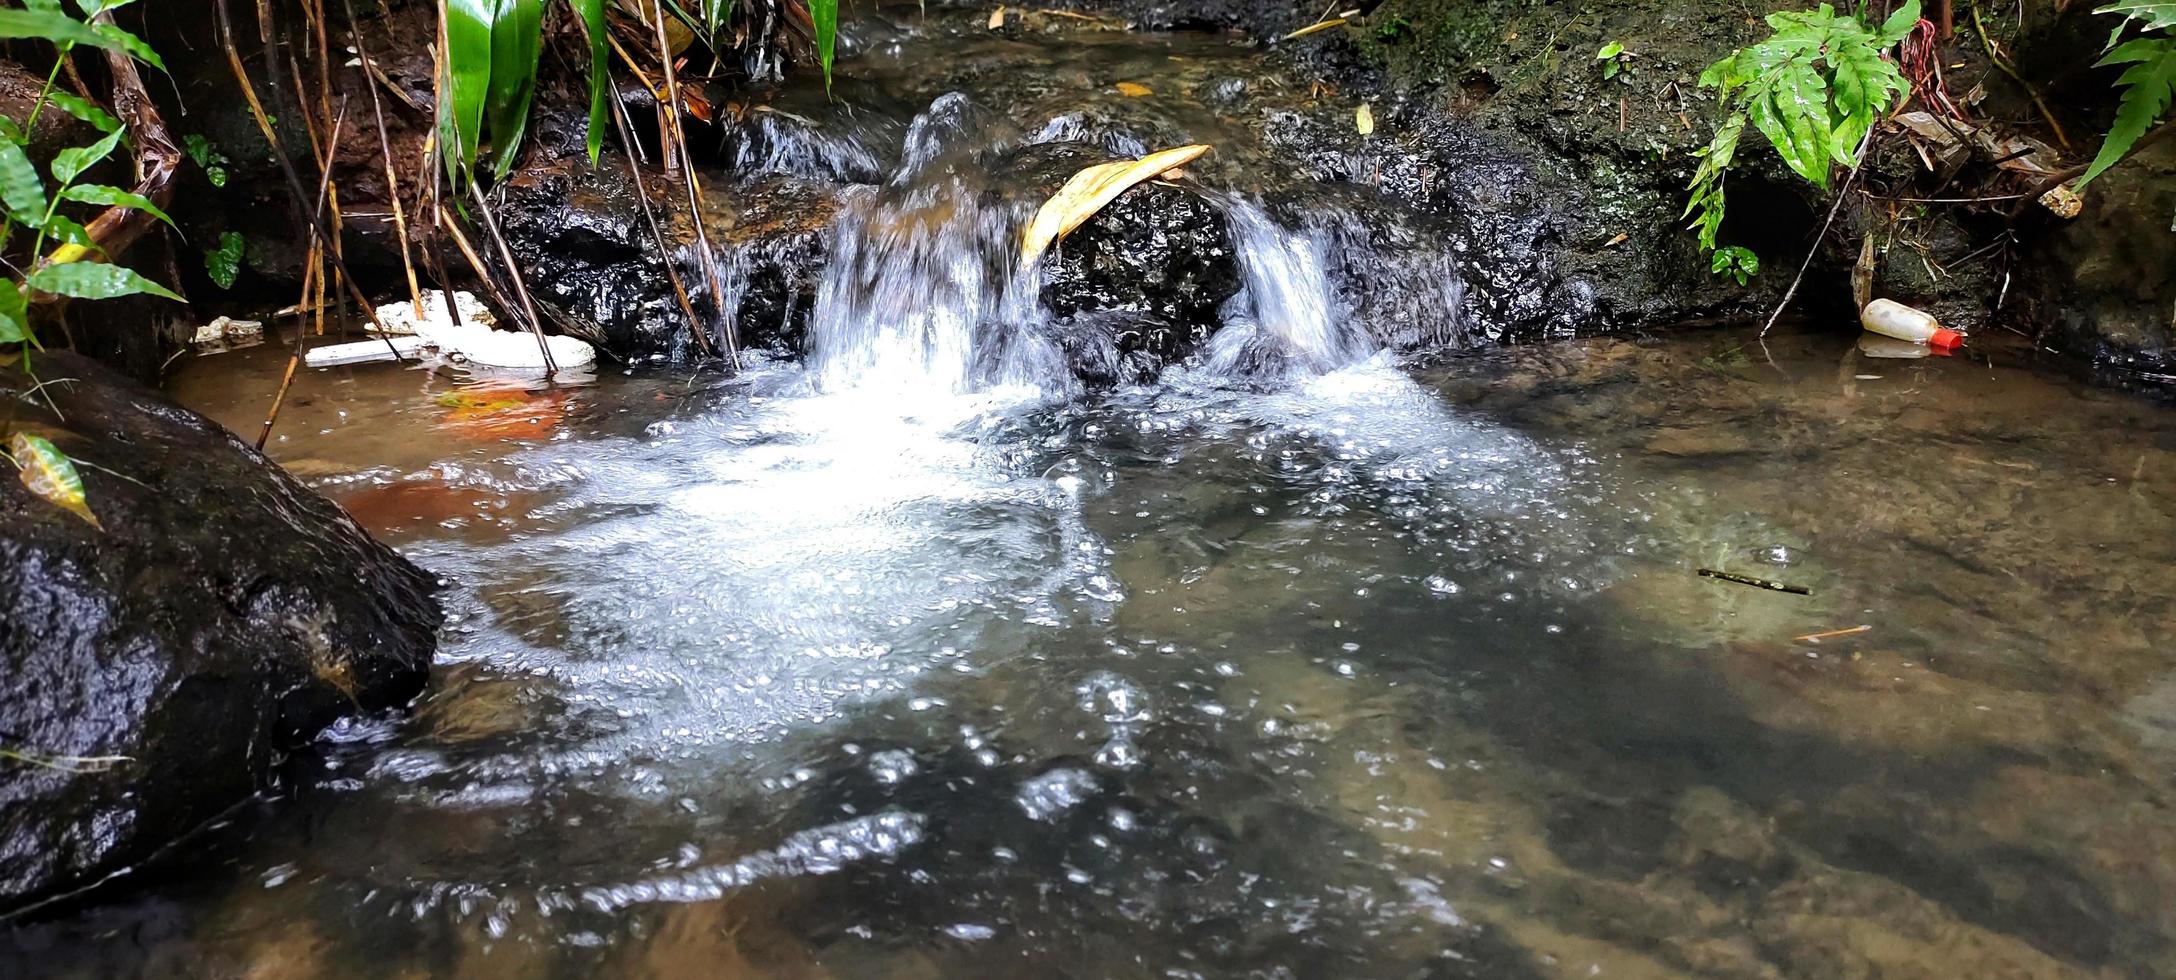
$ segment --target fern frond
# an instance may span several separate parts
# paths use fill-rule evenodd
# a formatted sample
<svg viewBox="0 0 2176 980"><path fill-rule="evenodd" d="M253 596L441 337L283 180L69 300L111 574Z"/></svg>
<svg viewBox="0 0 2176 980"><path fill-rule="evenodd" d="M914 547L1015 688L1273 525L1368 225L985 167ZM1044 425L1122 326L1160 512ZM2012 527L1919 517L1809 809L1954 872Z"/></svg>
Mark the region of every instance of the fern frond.
<svg viewBox="0 0 2176 980"><path fill-rule="evenodd" d="M2097 155L2075 188L2081 189L2118 162L2167 111L2176 97L2176 39L2156 37L2135 39L2117 47L2099 62L2100 66L2131 65L2116 83L2122 94L2114 122Z"/></svg>

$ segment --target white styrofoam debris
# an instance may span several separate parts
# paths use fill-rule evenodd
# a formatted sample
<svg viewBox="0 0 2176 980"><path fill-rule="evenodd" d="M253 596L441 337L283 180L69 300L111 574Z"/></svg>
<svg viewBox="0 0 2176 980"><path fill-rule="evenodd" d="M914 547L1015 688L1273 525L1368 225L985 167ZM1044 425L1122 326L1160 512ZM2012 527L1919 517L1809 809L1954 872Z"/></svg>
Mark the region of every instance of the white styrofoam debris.
<svg viewBox="0 0 2176 980"><path fill-rule="evenodd" d="M413 336L394 337L344 343L318 347L304 352L304 364L310 367L324 367L392 360L417 356L424 347L423 339Z"/></svg>
<svg viewBox="0 0 2176 980"><path fill-rule="evenodd" d="M496 321L479 300L467 291L454 291L453 303L460 315L457 321L447 315L446 292L433 289L422 294L423 317L417 318L413 302L404 300L377 307L378 320L394 335L412 334L451 361L510 371L543 372L547 366L535 335L526 332L495 329ZM552 366L563 369L582 367L595 363L596 351L586 342L567 336L546 336L544 347L550 351Z"/></svg>

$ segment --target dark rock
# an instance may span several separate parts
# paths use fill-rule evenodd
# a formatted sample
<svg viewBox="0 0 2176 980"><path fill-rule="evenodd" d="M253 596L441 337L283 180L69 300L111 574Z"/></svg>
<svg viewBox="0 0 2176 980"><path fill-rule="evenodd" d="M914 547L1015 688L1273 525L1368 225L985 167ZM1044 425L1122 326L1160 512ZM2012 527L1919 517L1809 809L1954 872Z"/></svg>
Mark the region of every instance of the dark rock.
<svg viewBox="0 0 2176 980"><path fill-rule="evenodd" d="M1056 246L1044 264L1041 300L1062 323L1061 332L1080 334L1060 340L1072 355L1076 375L1092 382L1135 376L1185 356L1216 327L1220 307L1239 289L1239 275L1228 226L1221 208L1196 189L1148 182L1124 192ZM992 167L1006 186L1028 189L1036 200L1046 199L1081 169L1113 159L1101 149L1080 143L1045 143L1022 147Z"/></svg>
<svg viewBox="0 0 2176 980"><path fill-rule="evenodd" d="M609 153L596 169L573 157L528 166L508 180L508 204L502 211L503 227L533 294L564 330L593 340L618 357L689 356L698 349L633 180L623 158ZM682 188L652 175L645 177L671 266L704 328L706 349L722 350L726 323L741 347L798 347L828 247L829 223L838 206L833 189L788 176L767 174L742 182L715 180L705 187L703 229L711 245L714 266L703 263L697 232L682 196L667 202L662 195ZM712 270L723 307L712 294Z"/></svg>
<svg viewBox="0 0 2176 980"><path fill-rule="evenodd" d="M15 479L0 480L0 745L17 756L0 761L0 909L16 908L138 866L273 781L281 758L343 715L400 705L422 688L440 618L431 577L367 535L352 519L215 424L74 355L55 353L36 358L43 392L33 397L21 370L0 371L0 417L11 431L45 434L72 457L102 467L82 469L100 529L34 495ZM24 760L126 756L106 772Z"/></svg>
<svg viewBox="0 0 2176 980"><path fill-rule="evenodd" d="M2176 230L2176 143L2164 142L2096 179L2086 190L2087 205L2079 217L2052 229L2038 253L2024 266L2023 277L2033 322L2043 331L2043 340L2061 352L2086 359L2097 368L2119 375L2158 375L2162 381L2176 376Z"/></svg>

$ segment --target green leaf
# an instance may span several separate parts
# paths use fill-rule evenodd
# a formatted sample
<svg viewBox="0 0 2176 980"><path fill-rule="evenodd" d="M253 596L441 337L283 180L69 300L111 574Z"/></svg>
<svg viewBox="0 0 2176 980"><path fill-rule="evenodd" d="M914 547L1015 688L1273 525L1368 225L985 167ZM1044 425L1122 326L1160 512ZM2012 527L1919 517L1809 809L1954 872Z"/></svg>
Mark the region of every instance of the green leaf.
<svg viewBox="0 0 2176 980"><path fill-rule="evenodd" d="M2176 0L2124 0L2095 9L2096 13L2118 15L2124 18L2126 23L2133 20L2140 22L2144 30L2176 29Z"/></svg>
<svg viewBox="0 0 2176 980"><path fill-rule="evenodd" d="M2137 38L2118 47L2099 62L2100 66L2131 64L2116 83L2122 91L2116 116L2110 131L2087 171L2073 189L2082 189L2123 158L2133 145L2165 114L2176 97L2176 38Z"/></svg>
<svg viewBox="0 0 2176 980"><path fill-rule="evenodd" d="M496 0L443 0L447 40L446 67L448 78L441 87L442 103L439 108L442 124L441 141L451 168L464 171L473 164L481 140L485 108L491 84L492 24L496 18Z"/></svg>
<svg viewBox="0 0 2176 980"><path fill-rule="evenodd" d="M109 134L99 141L87 147L73 147L61 150L55 154L50 169L56 179L65 184L108 156L118 146L123 134L118 131Z"/></svg>
<svg viewBox="0 0 2176 980"><path fill-rule="evenodd" d="M608 107L611 88L609 53L603 0L573 0L573 6L587 36L590 56L589 72L590 100L590 115L586 137L586 149L592 167L599 161L605 130L609 124ZM719 0L710 0L706 7L711 19L711 31L716 31Z"/></svg>
<svg viewBox="0 0 2176 980"><path fill-rule="evenodd" d="M16 282L6 279L0 279L0 344L22 343L29 339L30 333L28 322L27 299Z"/></svg>
<svg viewBox="0 0 2176 980"><path fill-rule="evenodd" d="M487 117L496 153L495 174L502 178L510 171L525 133L539 65L543 0L496 0L496 15L491 28L491 68L487 105Z"/></svg>
<svg viewBox="0 0 2176 980"><path fill-rule="evenodd" d="M12 117L0 115L0 140L17 144L27 145L28 141L27 135L22 128Z"/></svg>
<svg viewBox="0 0 2176 980"><path fill-rule="evenodd" d="M80 261L46 266L32 273L26 283L35 290L83 299L104 299L137 294L150 294L178 301L184 299L166 287L143 277L132 270L103 262Z"/></svg>
<svg viewBox="0 0 2176 980"><path fill-rule="evenodd" d="M88 506L84 484L72 461L45 437L17 432L9 440L9 453L19 470L21 483L34 494L80 518L95 528L101 527L97 518Z"/></svg>
<svg viewBox="0 0 2176 980"><path fill-rule="evenodd" d="M1834 93L1836 105L1841 114L1833 139L1834 157L1839 164L1850 166L1859 142L1876 120L1893 108L1898 95L1909 91L1909 84L1894 63L1880 56L1879 51L1866 44L1839 45L1832 53L1831 61L1835 76Z"/></svg>
<svg viewBox="0 0 2176 980"><path fill-rule="evenodd" d="M1620 42L1612 41L1601 48L1596 55L1596 60L1607 61L1616 58L1624 52L1624 45Z"/></svg>
<svg viewBox="0 0 2176 980"><path fill-rule="evenodd" d="M67 216L55 213L43 223L42 228L46 235L63 243L79 246L85 249L103 251L82 225Z"/></svg>
<svg viewBox="0 0 2176 980"><path fill-rule="evenodd" d="M188 157L201 168L210 166L216 153L208 139L200 134L191 133L183 136L183 149Z"/></svg>
<svg viewBox="0 0 2176 980"><path fill-rule="evenodd" d="M137 60L150 65L162 72L166 71L163 61L152 48L134 35L111 23L100 23L92 25L92 29L120 50L125 51Z"/></svg>
<svg viewBox="0 0 2176 980"><path fill-rule="evenodd" d="M40 222L49 206L41 178L20 144L11 142L0 142L0 203L16 221L32 224Z"/></svg>
<svg viewBox="0 0 2176 980"><path fill-rule="evenodd" d="M68 92L55 90L47 93L47 101L78 119L90 124L103 133L114 133L122 126L117 119L100 107L88 100Z"/></svg>
<svg viewBox="0 0 2176 980"><path fill-rule="evenodd" d="M1920 0L1909 0L1904 5L1896 10L1882 25L1879 31L1879 47L1885 48L1900 42L1912 32L1922 18L1922 13Z"/></svg>
<svg viewBox="0 0 2176 980"><path fill-rule="evenodd" d="M827 93L831 85L834 60L838 13L838 0L808 0L807 4L813 24L818 57L823 71Z"/></svg>
<svg viewBox="0 0 2176 980"><path fill-rule="evenodd" d="M130 191L103 185L73 185L63 190L61 196L68 200L97 205L124 207L145 212L172 227L173 223L170 217L147 198Z"/></svg>
<svg viewBox="0 0 2176 980"><path fill-rule="evenodd" d="M118 41L59 11L56 3L52 10L29 10L0 9L0 39L42 39L58 45L84 44L112 50L125 50Z"/></svg>
<svg viewBox="0 0 2176 980"><path fill-rule="evenodd" d="M1752 95L1746 106L1747 114L1756 128L1763 133L1791 169L1824 190L1828 181L1830 140L1827 128L1815 121L1811 111L1818 105L1825 113L1826 99L1808 104L1805 79L1799 71L1787 71Z"/></svg>
<svg viewBox="0 0 2176 980"><path fill-rule="evenodd" d="M207 274L220 289L230 289L237 278L245 253L245 240L241 234L228 230L220 235L218 248L205 251L204 260Z"/></svg>

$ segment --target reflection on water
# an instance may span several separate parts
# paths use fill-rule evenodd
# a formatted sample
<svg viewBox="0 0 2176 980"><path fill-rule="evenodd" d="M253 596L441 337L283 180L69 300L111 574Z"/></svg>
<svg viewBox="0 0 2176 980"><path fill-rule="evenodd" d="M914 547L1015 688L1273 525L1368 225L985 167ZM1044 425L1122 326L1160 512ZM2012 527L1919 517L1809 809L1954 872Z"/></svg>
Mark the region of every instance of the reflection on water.
<svg viewBox="0 0 2176 980"><path fill-rule="evenodd" d="M2148 977L2176 971L2168 649L2176 574L2176 418L2161 407L1974 361L1867 362L1841 337L1790 337L1748 351L1736 332L1638 344L1598 341L1411 365L1371 359L1313 379L1266 385L1181 373L1159 385L1070 400L975 394L910 403L815 391L799 367L763 365L737 380L619 375L493 410L533 413L537 430L448 426L470 400L448 380L389 365L306 377L273 451L449 582L451 621L434 684L413 716L341 725L293 798L247 820L189 873L124 904L16 930L0 957L6 976L1314 976ZM181 395L238 428L251 425L277 375L276 356L238 353L182 378ZM1809 598L1762 592L1694 576L1706 566L1809 586ZM1812 644L1793 637L1863 624L1873 629Z"/></svg>

